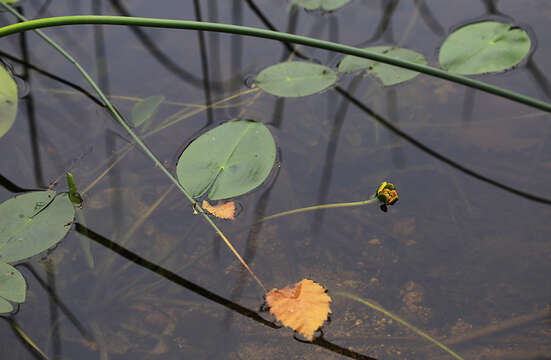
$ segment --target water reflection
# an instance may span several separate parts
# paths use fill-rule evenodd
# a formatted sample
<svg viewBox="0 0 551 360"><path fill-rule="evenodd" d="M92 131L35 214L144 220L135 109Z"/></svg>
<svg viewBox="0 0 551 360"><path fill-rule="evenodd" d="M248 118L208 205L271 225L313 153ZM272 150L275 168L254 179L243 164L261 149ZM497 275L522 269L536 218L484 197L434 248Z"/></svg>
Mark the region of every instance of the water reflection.
<svg viewBox="0 0 551 360"><path fill-rule="evenodd" d="M209 62L206 48L205 43L205 35L203 31L197 31L197 34L199 46L199 50L201 62L201 67L203 75L203 88L205 100L205 104L207 105L212 103L211 90L209 70ZM202 16L200 4L198 0L194 0L194 7L195 17L196 21L202 21ZM213 122L213 113L212 108L208 107L207 110L207 122L204 127L210 126ZM219 78L215 74L213 78Z"/></svg>
<svg viewBox="0 0 551 360"><path fill-rule="evenodd" d="M169 71L187 83L195 87L200 89L204 87L204 79L198 77L193 74L182 67L165 54L157 45L153 39L141 28L133 26L129 28L148 51L155 59ZM112 4L119 14L123 16L133 16L123 5L120 0L113 0ZM223 92L223 82L213 80L209 82L210 88L218 92ZM229 80L231 82L236 81L240 82L241 74L235 74L233 78Z"/></svg>
<svg viewBox="0 0 551 360"><path fill-rule="evenodd" d="M95 96L79 85L45 70L33 64L18 58L4 51L0 50L0 56L9 60L23 65L30 70L36 71L38 73L44 76L54 80L60 83L68 86L87 97L98 105L104 107L103 103ZM4 62L3 60L0 61Z"/></svg>
<svg viewBox="0 0 551 360"><path fill-rule="evenodd" d="M256 312L218 295L190 281L159 265L149 261L135 253L104 237L96 232L77 223L75 228L77 232L104 246L108 249L138 265L145 268L170 281L191 291L196 294L227 308L233 312L244 316L262 325L278 330L280 326L271 321L265 319ZM361 354L332 343L326 340L322 336L314 340L311 344L319 346L333 352L353 359L370 360L377 360L377 359Z"/></svg>
<svg viewBox="0 0 551 360"><path fill-rule="evenodd" d="M462 165L432 149L423 144L414 138L410 136L395 126L389 121L378 114L348 93L340 87L336 87L337 92L338 92L367 114L368 114L389 130L391 131L417 148L433 157L462 172L479 180L518 196L522 197L528 200L548 205L551 205L551 199L547 198L520 190L497 181L472 170Z"/></svg>
<svg viewBox="0 0 551 360"><path fill-rule="evenodd" d="M342 129L346 112L350 113L352 109L361 109L370 116L374 116L384 127L385 122L391 125L387 127L392 131L398 129L396 122L400 115L400 106L404 106L404 104L399 96L402 95L399 88L395 90L391 88L388 89L383 89L384 95L382 95L383 104L386 96L386 108L383 108L382 115L377 113L370 107L360 100L359 101L360 95L356 95L353 86L347 87L343 85L342 87L337 88L337 93L340 94L344 97L333 96L333 102L336 106L331 106L329 112L330 116L328 120L330 121L328 128L327 136L328 136L328 141L322 144L322 153L320 163L323 162L323 164L320 164L321 171L316 172L316 174L321 173L321 180L319 189L314 189L314 192L317 192L317 202L325 202L329 188L330 189L332 180L334 183L338 173L333 174L335 163L338 163L339 160L336 155L337 149L340 150L344 149L344 142L338 139L346 132ZM444 214L447 216L453 218L453 224L457 224L455 229L444 229L442 226L435 229L435 232L447 231L463 235L469 240L464 242L465 247L473 247L474 244L482 240L482 231L478 229L471 230L472 223L470 221L479 221L480 217L478 216L467 217L460 212L465 208L468 212L472 212L471 210L474 207L476 213L482 210L475 205L471 205L467 200L465 205L463 203L458 204L459 196L444 199L444 201L449 201L452 204L448 206L451 209L449 212L450 214ZM381 245L381 251L388 251L390 255L385 260L396 259L397 262L399 257L401 262L404 256L402 254L408 252L415 252L415 246L409 247L401 253L401 244L403 243L402 237L395 234L386 235L387 232L392 231L393 222L388 219L391 219L391 216L387 216L384 222L380 221L372 226L370 223L369 230L360 225L354 224L355 217L351 214L351 218L347 219L348 222L344 221L338 222L343 225L343 228L350 225L353 227L356 226L359 232L363 232L366 233L366 236L372 236L373 234L384 235L384 250ZM386 265L386 262L372 262L370 257L367 261L362 258L365 255L363 254L360 256L361 249L367 247L371 253L373 247L370 247L371 245L360 242L361 239L353 238L353 240L358 240L358 244L357 247L353 248L350 246L347 250L351 252L357 252L358 255L350 258L354 261L365 261L366 264L369 263L369 265L365 265L365 267L360 267L353 264L353 262L350 262L350 266L343 266L340 268L339 262L343 259L339 258L335 258L335 263L327 262L327 264L337 267L336 271L347 272L346 275L360 269L358 272L358 278L374 273L378 275L384 265L392 267L395 272L387 276L394 280L400 277L396 274L400 268L398 264ZM297 107L295 100L276 99L272 103L271 100L267 101L261 105L273 105L273 109L271 115L268 115L271 123L276 128L281 129L282 132L290 128L293 122L291 121L283 120L287 112L292 115L292 111L296 111ZM245 250L245 257L252 259L252 258L262 259L261 244L257 246L262 239L261 233L268 230L259 226L251 228L249 234L246 238L247 240L246 250ZM396 1L381 2L381 6L384 6L384 13L382 16L386 23L384 26L384 31L380 31L379 26L378 26L378 30L380 33L377 41L393 41L393 36L394 35L390 20L391 17L399 14L397 11L395 11ZM268 208L268 202L277 203L277 199L282 194L273 192L269 195L272 190L268 191L259 196L254 196L253 198L256 199L260 198L256 205L258 207L253 211L254 203L249 204L251 211L258 216L267 211L266 208ZM351 358L369 359L369 357L346 349L325 340L322 336L314 341L314 345L318 345L335 352L335 354L342 354ZM136 290L132 291L132 286L137 279L139 283L139 276L132 278L132 281L128 281L129 278L125 279L123 286L114 290L113 294L108 295L113 298L119 297L120 301L126 301L135 296ZM248 298L241 295L243 292L241 286L246 281L245 276L241 274L237 277L237 283L233 289L231 287L229 289L231 292L225 300L235 305L236 301L233 301L235 298ZM357 336L354 340L354 344L362 344L370 340L373 342L380 341L382 343L392 342L389 338L395 339L393 333L388 336L388 334L382 335L375 340L370 336L372 333L362 334L362 336ZM441 161L443 161L452 166L456 165L458 169L462 170L463 167L457 163L453 161L450 162L445 162L450 159L445 157L438 152L430 149L420 142L412 142L413 145L417 146L418 144L423 151ZM10 177L10 174L6 173L6 177L0 175L0 184L9 191L20 192L29 190L19 187L7 178ZM406 348L411 345L411 347L417 349L423 347L422 343L416 343L416 340L412 336L403 338L397 337L397 342L402 341L401 343ZM240 57L241 51L232 51L232 64L240 64L235 66L248 66L248 60L247 57ZM287 32L294 32L299 14L304 14L304 12L293 12L289 14ZM425 254L422 251L418 251L419 254L418 268L424 265L432 266L433 259L428 265L426 259L433 254L429 252ZM98 292L95 299L101 299L102 290L106 289L106 284L110 280L108 275L105 276L106 280L101 279L101 284L97 284ZM170 256L176 258L190 249L183 249L183 248L173 249L172 252L165 257L161 257L163 260ZM164 283L166 283L166 277L164 276L153 284L147 284L149 289L149 285L151 285L151 288L158 289L162 288ZM530 62L527 63L526 69L535 75L534 76L538 76L540 80L545 78L543 76L539 77L540 73L542 72L536 65L535 69L530 70L531 66ZM214 79L208 79L207 83L219 85L222 90L227 90L229 88L225 84L217 81L218 79L215 77ZM289 44L284 44L283 53L281 59L285 60L290 53L289 51L294 51ZM389 151L387 152L392 156L395 166L399 166L400 163L399 153ZM466 339L455 338L451 340L455 341L457 344L466 344L467 345L477 341ZM329 250L334 252L341 251L345 247L341 244L328 246ZM63 310L63 304L58 299L54 302L59 305L59 315L63 314L65 316L69 309ZM166 272L167 270L156 265L156 264L165 264L164 260L161 261L156 261L156 264L151 263L151 269L158 268L163 273ZM113 309L103 309L106 312L100 314L99 310L92 315L100 317L101 314L107 313L110 315L119 310L118 308L113 311ZM499 209L496 209L489 206L488 208L484 208L495 212L495 217L498 218L504 215ZM117 147L113 139L109 140L106 139L106 144L108 141L112 141L111 148L106 151L109 156ZM102 228L102 232L111 233L113 231L113 227L110 224L105 224L105 228ZM473 102L464 106L464 111L470 110L472 114L473 103L474 103L474 96L471 98ZM434 328L436 332L442 330L443 333L443 337L447 330L448 327L448 323L446 323L441 328ZM285 346L285 342L291 339L284 338L283 341L279 340L273 341L280 347ZM64 276L61 276L56 279L60 288L63 286L64 279L68 279ZM337 25L338 14L331 15L334 28L337 28ZM331 233L331 240L346 240L336 235L337 231ZM226 307L228 309L226 313L229 319L230 315L241 313L232 310L229 307ZM219 332L216 332L216 339L223 337L224 335L224 329L219 329ZM549 88L545 89L545 86L549 87L546 78L540 86L547 93ZM465 173L476 178L482 176L472 171L466 171ZM416 1L417 8L421 9L426 4L422 1ZM488 233L496 230L495 228L492 228L496 224L490 221ZM141 176L142 174L141 172L148 172L143 170L141 164L135 168L137 173L139 171ZM541 227L531 229L535 234L539 232L539 236L541 236ZM61 350L65 353L66 349L69 345L66 345L63 343L63 348L54 352L61 353ZM242 14L234 13L236 22L241 19ZM407 137L407 132L398 132L397 135L402 139L404 135ZM466 294L459 294L459 291L450 294L458 298ZM420 211L421 206L411 206L412 211ZM530 241L539 238L535 235L532 235L526 237ZM40 312L35 310L35 312L26 311L26 314L21 314L21 315L31 314L33 316ZM402 124L400 125L407 127L412 125L404 122L405 118L402 118ZM397 209L398 214L389 214L394 216L400 215L399 212L405 213L404 209ZM203 82L205 80L205 75L197 77L197 80ZM423 225L436 225L435 222L430 222L430 220L427 220L427 223L423 223ZM191 347L200 348L202 343L194 343ZM232 37L232 44L236 44L239 37ZM438 292L438 289L431 289L430 286L426 286L428 291ZM258 314L255 310L247 309L250 312L256 314L262 318L262 314ZM273 326L274 324L269 322L266 327L270 329L277 326ZM295 271L298 273L305 268L294 269L285 271ZM443 244L442 248L455 246L453 244ZM92 327L92 320L88 321L88 319L86 321L87 326ZM270 112L270 107L267 108L262 107L263 112ZM108 353L104 349L100 356L107 356ZM197 317L197 323L202 323L204 319ZM426 181L432 186L434 179L430 179ZM325 95L322 95L324 98L319 104L321 108L325 99ZM391 293L391 299L394 299L394 293L389 289L388 292ZM248 337L247 340L248 342L254 342L254 339L251 339L253 337ZM267 337L261 337L260 343L267 340ZM193 94L201 99L201 92ZM251 0L246 1L249 5L255 6ZM343 26L340 29L343 33L346 32L346 28ZM297 57L306 57L299 52L296 55ZM412 171L411 168L406 168L404 174L409 171ZM453 171L446 171L450 174L459 174ZM119 187L115 189L119 190L123 183L118 185L114 185ZM88 304L92 310L94 308L94 304ZM37 69L30 64L29 69ZM451 148L443 148L443 153ZM284 236L288 234L282 230L280 230ZM116 323L115 319L110 319L114 325ZM109 247L113 246L111 243L107 242L106 243ZM92 342L97 340L94 340L91 338L86 341ZM292 162L291 156L288 157L289 163ZM443 272L445 274L441 276L449 276L449 273ZM295 246L295 244L289 245L289 249ZM532 354L526 358L535 358ZM463 118L468 118L465 111ZM409 179L404 175L404 182ZM429 243L426 244L427 247L432 246L432 244ZM281 270L274 268L273 271L276 272ZM178 235L181 235L181 229L178 230ZM436 27L431 27L432 31L435 31ZM413 162L413 154L409 160ZM533 207L539 211L541 211L541 208ZM489 335L483 335L488 337L494 333L488 333ZM76 228L82 230L82 227L77 226ZM384 150L384 156L386 156L387 151ZM332 226L336 224L336 222L331 222ZM119 181L124 181L124 178L120 178ZM481 219L484 220L485 223L488 219L486 218ZM419 228L421 228L420 224L417 231L421 232ZM455 305L450 305L455 310ZM349 341L343 336L344 341ZM75 290L67 290L68 293ZM254 324L259 323L256 319ZM274 22L277 23L278 19L275 19ZM453 301L460 301L454 298ZM373 23L376 23L376 19L374 19ZM477 107L482 105L477 103ZM345 162L349 160L346 158L344 160ZM120 176L120 174L115 174L115 176ZM531 206L528 210L533 210ZM391 229L387 226L387 221ZM183 238L188 238L187 236L182 236ZM476 261L480 260L480 257L476 259ZM214 289L217 285L212 285ZM177 245L182 246L181 242ZM536 319L540 322L541 318ZM332 92L332 95L335 95L335 92ZM486 181L484 177L481 180ZM334 186L336 188L339 184L337 184ZM322 246L327 246L327 244L323 244ZM136 250L137 253L142 250ZM67 275L68 278L73 275ZM229 338L232 334L227 335ZM401 4L405 4L405 2L401 2ZM300 19L307 21L308 19ZM324 37L327 33L323 33ZM275 47L277 51L277 43ZM354 105L351 109L350 105ZM460 218L456 221L456 217ZM427 232L423 232L423 234L427 234ZM204 82L201 87L204 87ZM429 173L429 176L434 173ZM285 204L288 205L291 201ZM459 211L454 211L457 208ZM481 249L477 248L478 252ZM454 280L453 275L451 280ZM345 281L343 276L342 281ZM391 281L394 287L394 282ZM190 327L194 326L195 322ZM88 336L93 337L93 334ZM217 347L218 351L221 348ZM94 354L95 357L97 357L97 354ZM238 11L239 9L232 9ZM341 111L343 114L339 115ZM287 199L280 201L287 201ZM295 241L296 239L289 239ZM436 263L435 267L439 265ZM473 266L468 264L466 266ZM125 273L127 277L129 274ZM370 320L372 318L370 313ZM429 212L428 217L431 215ZM283 28L285 23L283 22ZM323 28L325 31L327 28ZM104 39L108 41L108 38ZM64 80L60 78L60 81ZM75 86L69 84L69 86ZM467 96L465 99L467 100L468 98ZM189 130L186 127L185 130ZM290 193L292 190L288 190ZM394 209L390 211L394 212ZM323 220L321 216L319 218ZM419 224L422 222L419 220ZM467 231L465 228L469 228ZM439 256L441 253L437 253ZM119 255L115 255L118 258ZM463 264L459 264L458 267ZM365 279L361 278L361 281ZM167 297L171 297L168 294ZM27 310L30 310L29 306ZM237 315L236 318L240 318ZM107 326L113 326L113 325L107 325ZM147 355L153 357L153 355ZM112 311L110 314L109 310ZM236 0L234 0L234 5ZM389 5L394 5L393 7ZM395 27L394 30L398 28ZM275 55L276 58L278 54ZM406 165L411 166L411 164ZM168 214L163 214L168 216ZM387 273L392 271L387 271ZM450 293L445 293L449 295ZM445 317L446 315L441 315ZM334 356L333 354L328 354ZM279 23L282 23L280 20ZM192 129L193 132L195 129ZM410 153L407 153L408 156ZM289 189L291 186L288 186ZM457 247L454 247L455 250ZM410 258L409 261L412 261ZM177 271L180 273L180 270ZM147 281L144 281L145 284ZM360 286L363 286L363 283ZM247 317L248 320L250 317ZM220 353L217 353L218 356Z"/></svg>
<svg viewBox="0 0 551 360"><path fill-rule="evenodd" d="M25 106L26 107L29 130L29 135L31 146L32 158L34 170L35 183L39 187L46 188L42 167L41 156L36 120L34 97L31 92L24 100ZM24 33L19 34L20 43L20 47L23 59L23 64L29 63L29 54L27 42L27 34L23 32ZM29 69L24 64L21 78L30 86L31 82ZM24 15L22 7L17 9Z"/></svg>

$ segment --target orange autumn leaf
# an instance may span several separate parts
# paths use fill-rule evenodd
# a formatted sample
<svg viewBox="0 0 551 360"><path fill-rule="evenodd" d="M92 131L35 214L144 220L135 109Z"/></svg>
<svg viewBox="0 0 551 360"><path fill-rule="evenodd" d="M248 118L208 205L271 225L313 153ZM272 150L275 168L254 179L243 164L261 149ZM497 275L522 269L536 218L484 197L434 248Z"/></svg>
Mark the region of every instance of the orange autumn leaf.
<svg viewBox="0 0 551 360"><path fill-rule="evenodd" d="M270 313L274 315L278 321L298 332L304 336L310 341L312 341L314 332L322 325L331 311L329 305L331 298L326 294L326 290L320 285L309 279L304 279L292 287L288 286L280 290L274 288L266 294L266 302L270 309Z"/></svg>
<svg viewBox="0 0 551 360"><path fill-rule="evenodd" d="M223 219L227 219L234 220L235 218L234 213L235 215L235 203L232 201L224 203L220 203L214 206L209 203L204 199L202 203L202 208L206 210L213 215L219 218Z"/></svg>

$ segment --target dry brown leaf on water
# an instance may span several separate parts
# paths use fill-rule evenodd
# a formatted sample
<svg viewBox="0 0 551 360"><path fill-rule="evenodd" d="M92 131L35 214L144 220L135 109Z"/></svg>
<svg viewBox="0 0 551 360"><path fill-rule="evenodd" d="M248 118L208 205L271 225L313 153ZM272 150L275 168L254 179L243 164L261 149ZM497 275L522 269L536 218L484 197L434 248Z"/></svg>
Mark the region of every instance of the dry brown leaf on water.
<svg viewBox="0 0 551 360"><path fill-rule="evenodd" d="M218 218L234 220L235 218L235 203L232 201L224 203L220 203L214 206L209 203L204 199L202 203L202 208Z"/></svg>
<svg viewBox="0 0 551 360"><path fill-rule="evenodd" d="M325 288L313 281L308 279L304 279L292 287L288 286L280 290L274 288L266 294L266 302L270 309L270 313L274 315L278 321L298 332L304 336L310 341L312 341L314 332L322 326L328 315L331 312L329 304L332 300L326 293Z"/></svg>

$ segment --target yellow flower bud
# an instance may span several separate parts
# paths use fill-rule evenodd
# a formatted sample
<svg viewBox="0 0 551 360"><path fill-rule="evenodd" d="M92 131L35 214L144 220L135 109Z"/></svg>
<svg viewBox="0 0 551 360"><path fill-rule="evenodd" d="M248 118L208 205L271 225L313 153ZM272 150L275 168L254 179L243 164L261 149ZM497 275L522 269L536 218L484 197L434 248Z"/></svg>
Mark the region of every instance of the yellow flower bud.
<svg viewBox="0 0 551 360"><path fill-rule="evenodd" d="M377 199L382 203L385 205L391 205L395 204L398 200L398 195L396 190L393 184L385 181L385 182L380 183L382 184L378 187L376 194Z"/></svg>

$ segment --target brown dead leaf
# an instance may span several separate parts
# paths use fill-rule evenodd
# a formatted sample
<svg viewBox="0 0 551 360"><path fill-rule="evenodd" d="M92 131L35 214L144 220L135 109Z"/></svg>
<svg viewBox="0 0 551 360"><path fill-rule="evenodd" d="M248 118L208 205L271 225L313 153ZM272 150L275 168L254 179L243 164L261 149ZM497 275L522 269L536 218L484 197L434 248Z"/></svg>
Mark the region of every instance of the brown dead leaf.
<svg viewBox="0 0 551 360"><path fill-rule="evenodd" d="M235 203L232 201L224 203L220 203L214 206L209 203L204 199L202 203L202 208L206 210L213 215L219 218L223 219L227 219L234 220L235 218Z"/></svg>
<svg viewBox="0 0 551 360"><path fill-rule="evenodd" d="M312 341L314 332L322 325L331 311L329 305L331 298L326 294L326 290L320 285L309 279L304 279L292 287L288 286L280 290L274 288L266 294L266 301L270 309L270 313L274 315L278 321L298 332L304 336L310 341Z"/></svg>

